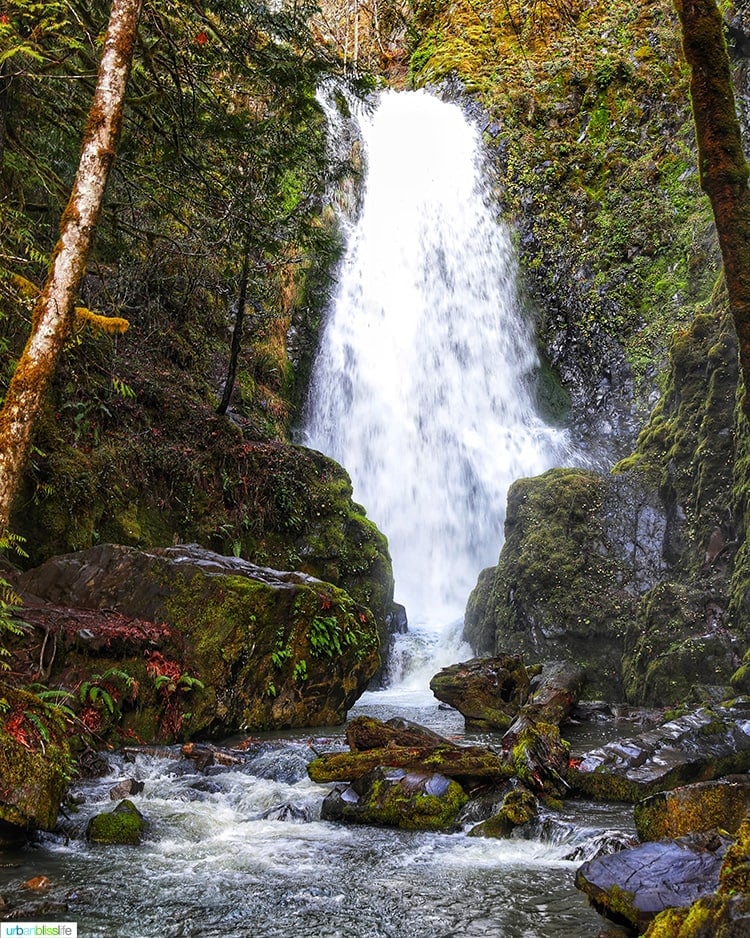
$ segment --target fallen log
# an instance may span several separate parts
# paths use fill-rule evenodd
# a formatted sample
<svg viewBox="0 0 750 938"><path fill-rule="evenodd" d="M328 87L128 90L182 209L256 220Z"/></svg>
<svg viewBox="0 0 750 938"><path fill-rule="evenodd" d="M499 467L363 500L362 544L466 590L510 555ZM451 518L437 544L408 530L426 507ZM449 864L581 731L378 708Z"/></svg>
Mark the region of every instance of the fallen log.
<svg viewBox="0 0 750 938"><path fill-rule="evenodd" d="M513 776L513 769L504 757L484 747L463 747L448 745L414 747L390 746L358 752L324 754L308 764L308 776L315 782L351 781L361 778L379 766L413 769L425 772L439 773L449 778L482 780L488 782L503 781Z"/></svg>

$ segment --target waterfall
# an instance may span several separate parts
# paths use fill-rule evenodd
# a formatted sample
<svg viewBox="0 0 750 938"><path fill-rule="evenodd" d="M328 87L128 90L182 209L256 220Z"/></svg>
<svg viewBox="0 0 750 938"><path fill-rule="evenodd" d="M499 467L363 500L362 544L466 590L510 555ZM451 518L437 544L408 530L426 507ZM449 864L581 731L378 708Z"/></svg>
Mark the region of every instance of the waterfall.
<svg viewBox="0 0 750 938"><path fill-rule="evenodd" d="M565 432L550 428L535 414L531 384L537 361L532 332L518 297L516 263L509 233L497 219L483 178L480 136L458 107L421 92L383 93L377 107L359 117L366 177L359 215L351 226L336 291L313 370L304 442L334 458L351 473L355 497L388 538L396 577L396 599L406 606L411 624L438 634L460 619L480 568L496 562L503 535L506 494L512 480L541 472L559 462L567 444Z"/></svg>

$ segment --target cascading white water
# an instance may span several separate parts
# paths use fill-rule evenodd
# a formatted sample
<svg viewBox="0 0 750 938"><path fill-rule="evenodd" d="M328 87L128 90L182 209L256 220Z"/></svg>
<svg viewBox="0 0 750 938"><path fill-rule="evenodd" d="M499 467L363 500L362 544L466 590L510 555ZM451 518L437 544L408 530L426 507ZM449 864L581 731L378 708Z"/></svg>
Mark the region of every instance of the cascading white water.
<svg viewBox="0 0 750 938"><path fill-rule="evenodd" d="M531 332L518 299L514 253L506 227L498 223L484 184L479 134L458 107L421 92L385 92L375 110L360 117L367 174L360 215L352 228L339 275L339 286L323 333L311 383L305 442L333 457L350 471L356 497L388 538L394 566L397 599L407 607L410 623L425 623L435 632L460 618L480 568L495 562L501 545L507 489L514 479L539 473L559 461L567 443L564 432L547 427L534 412L530 383L537 361Z"/></svg>

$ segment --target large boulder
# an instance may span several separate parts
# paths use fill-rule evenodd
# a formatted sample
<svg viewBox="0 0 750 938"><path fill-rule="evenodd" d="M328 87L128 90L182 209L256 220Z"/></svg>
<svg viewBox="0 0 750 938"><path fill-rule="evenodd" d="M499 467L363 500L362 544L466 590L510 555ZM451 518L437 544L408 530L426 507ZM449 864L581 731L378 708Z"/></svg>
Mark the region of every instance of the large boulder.
<svg viewBox="0 0 750 938"><path fill-rule="evenodd" d="M737 380L736 334L719 297L714 308L700 311L688 328L674 333L665 392L640 436L634 453L616 465L615 474L606 476L588 469L556 469L536 478L518 480L509 491L504 543L497 566L482 572L466 606L465 635L477 654L520 653L530 662L563 657L584 666L591 695L612 701L625 699L636 705L669 706L718 698L736 671L748 642L742 631L750 601L750 551L743 544L747 496L747 425L734 423Z"/></svg>
<svg viewBox="0 0 750 938"><path fill-rule="evenodd" d="M643 583L651 583L660 564L658 550L643 553L641 544L658 543L661 522L652 505L621 479L608 479L595 472L581 469L553 469L539 477L518 480L509 489L505 528L505 540L497 566L483 571L467 605L464 634L476 652L520 654L530 661L568 660L584 668L592 695L611 700L622 698L621 661L628 621L634 615L638 593ZM638 547L634 536L620 534L621 505L626 496L640 533Z"/></svg>
<svg viewBox="0 0 750 938"><path fill-rule="evenodd" d="M700 897L710 895L718 887L720 870L729 840L718 835L694 835L677 840L648 843L600 857L584 864L577 871L575 882L597 908L608 914L625 919L642 932L657 914L668 908L687 908Z"/></svg>
<svg viewBox="0 0 750 938"><path fill-rule="evenodd" d="M55 606L37 606L36 615L50 611L45 627L59 636L49 680L76 679L118 671L133 678L139 695L129 706L122 705L122 726L146 740L194 733L224 735L237 731L340 723L379 666L378 629L369 608L357 605L345 591L305 574L274 571L192 546L157 549L145 552L118 546L107 545L55 558L20 577L18 588ZM138 625L98 634L96 622L89 617L86 629L65 630L66 609L86 609L135 618Z"/></svg>
<svg viewBox="0 0 750 938"><path fill-rule="evenodd" d="M646 932L646 938L743 938L750 933L750 817L741 824L736 841L726 851L719 873L718 889L714 894L697 899L690 907L670 908L657 915Z"/></svg>
<svg viewBox="0 0 750 938"><path fill-rule="evenodd" d="M389 631L387 619L393 610L393 576L386 538L366 516L365 508L353 501L351 479L342 467L320 452L285 443L245 439L233 422L208 413L193 400L155 379L138 376L145 385L139 389L139 398L157 397L142 429L107 427L106 440L91 448L63 446L54 428L43 470L18 501L12 529L23 535L35 565L54 556L108 542L145 549L195 541L222 554L236 553L260 566L301 571L344 589L358 603L372 610L383 642ZM163 424L165 409L169 416L168 426Z"/></svg>
<svg viewBox="0 0 750 938"><path fill-rule="evenodd" d="M635 805L634 812L635 823L639 838L643 841L677 837L690 833L719 829L734 835L750 811L750 775L733 775L726 778L679 787L671 791L654 794Z"/></svg>
<svg viewBox="0 0 750 938"><path fill-rule="evenodd" d="M525 666L521 657L516 655L499 655L494 657L479 658L445 667L430 680L430 688L437 699L455 708L464 716L468 727L504 731L509 727L521 707L526 703L531 691L531 674Z"/></svg>
<svg viewBox="0 0 750 938"><path fill-rule="evenodd" d="M750 729L748 701L738 701L733 706L714 710L703 708L660 725L635 737L614 741L590 752L569 766L568 781L578 792L603 800L638 802L649 795L695 781L705 781L750 769Z"/></svg>

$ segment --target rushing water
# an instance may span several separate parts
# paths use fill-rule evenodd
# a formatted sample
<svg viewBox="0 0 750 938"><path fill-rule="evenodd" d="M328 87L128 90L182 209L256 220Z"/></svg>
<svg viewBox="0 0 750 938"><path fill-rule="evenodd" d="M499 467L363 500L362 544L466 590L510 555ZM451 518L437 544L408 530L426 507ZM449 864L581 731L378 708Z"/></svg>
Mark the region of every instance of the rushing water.
<svg viewBox="0 0 750 938"><path fill-rule="evenodd" d="M450 735L463 735L463 722L454 711L440 711L426 689L425 675L436 668L436 637L454 628L479 568L495 560L501 539L506 490L513 478L540 472L561 457L566 440L535 417L529 382L537 362L515 290L515 267L506 231L495 222L482 189L477 135L458 108L419 94L386 94L376 111L361 120L368 170L365 194L341 273L341 283L317 364L308 431L310 443L338 458L353 475L356 494L390 539L400 598L408 605L413 625L408 680L382 694L368 693L355 710L386 718L400 712ZM247 938L449 938L594 938L601 921L573 886L574 869L599 843L601 829L628 824L615 810L573 804L522 838L499 840L322 823L319 809L327 788L309 782L304 768L315 751L341 745L340 731L327 731L326 738L268 736L241 764L198 772L191 761L141 754L131 764L113 755L108 778L79 787L84 803L61 830L34 847L1 855L0 890L28 921L78 921L80 937L145 938L210 935ZM144 792L132 798L152 825L139 848L89 845L82 835L90 815L110 808L109 788L123 776L144 781ZM23 881L44 873L53 883L44 898L32 899Z"/></svg>
<svg viewBox="0 0 750 938"><path fill-rule="evenodd" d="M506 493L512 481L559 464L566 450L566 434L545 425L534 412L532 386L537 361L532 336L516 290L516 266L508 231L496 220L483 179L479 134L458 108L422 92L384 94L376 110L362 114L360 124L367 171L361 209L350 233L335 301L325 326L311 385L305 442L338 460L351 473L355 495L388 538L396 577L396 599L405 604L412 625L420 626L424 644L459 621L479 570L496 561L502 538Z"/></svg>
<svg viewBox="0 0 750 938"><path fill-rule="evenodd" d="M344 827L318 820L323 788L308 781L304 768L312 753L309 741L266 742L241 766L197 772L192 762L141 755L132 764L112 757L112 776L84 788L86 803L63 827L78 839L49 838L36 849L3 854L0 889L14 904L24 897L22 882L43 872L53 882L43 901L68 905L66 914L38 913L26 906L24 920L77 921L81 938L150 938L219 935L229 938L284 938L298 934L319 938L441 938L478 935L511 938L593 938L602 922L572 885L574 871L597 834L578 807L532 840L475 839L459 834L413 833L367 827ZM149 836L141 847L97 847L80 839L89 815L112 807L107 789L123 776L144 780L145 791L132 799L151 822ZM619 819L602 813L594 822L606 826ZM337 742L316 739L315 748Z"/></svg>

